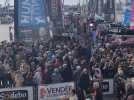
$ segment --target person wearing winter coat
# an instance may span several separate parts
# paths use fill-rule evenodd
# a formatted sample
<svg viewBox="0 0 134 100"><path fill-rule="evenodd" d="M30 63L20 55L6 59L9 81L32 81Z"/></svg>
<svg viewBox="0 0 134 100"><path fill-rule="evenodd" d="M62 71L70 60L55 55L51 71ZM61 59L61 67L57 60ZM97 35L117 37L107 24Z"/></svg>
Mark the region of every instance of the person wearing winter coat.
<svg viewBox="0 0 134 100"><path fill-rule="evenodd" d="M78 98L76 94L76 90L75 92L74 88L71 92L71 94L69 98L69 100L78 100Z"/></svg>
<svg viewBox="0 0 134 100"><path fill-rule="evenodd" d="M19 72L16 72L14 77L15 83L15 87L21 87L25 84L23 84L24 80L24 78L22 74L18 71Z"/></svg>
<svg viewBox="0 0 134 100"><path fill-rule="evenodd" d="M118 69L118 72L116 76L115 74L114 81L114 87L115 85L114 89L115 87L115 92L118 99L118 100L122 100L123 96L126 94L125 83L125 77L123 71L123 70Z"/></svg>
<svg viewBox="0 0 134 100"><path fill-rule="evenodd" d="M72 80L73 72L72 74L72 69L71 69L69 64L63 64L63 65L60 71L61 75L63 79L63 82L71 82Z"/></svg>
<svg viewBox="0 0 134 100"><path fill-rule="evenodd" d="M87 91L88 87L89 89L90 84L90 80L89 75L87 71L87 69L83 69L83 70L80 77L79 86L82 90L83 91Z"/></svg>
<svg viewBox="0 0 134 100"><path fill-rule="evenodd" d="M60 73L59 74L59 70L56 68L55 68L53 73L52 74L51 79L52 77L52 83L61 83L63 80Z"/></svg>
<svg viewBox="0 0 134 100"><path fill-rule="evenodd" d="M39 68L41 67L37 68L33 77L33 80L34 84L39 85L40 85L42 81L41 72L41 68Z"/></svg>
<svg viewBox="0 0 134 100"><path fill-rule="evenodd" d="M42 71L41 74L42 80L42 84L51 84L52 82L51 76L47 67L43 67L41 71Z"/></svg>

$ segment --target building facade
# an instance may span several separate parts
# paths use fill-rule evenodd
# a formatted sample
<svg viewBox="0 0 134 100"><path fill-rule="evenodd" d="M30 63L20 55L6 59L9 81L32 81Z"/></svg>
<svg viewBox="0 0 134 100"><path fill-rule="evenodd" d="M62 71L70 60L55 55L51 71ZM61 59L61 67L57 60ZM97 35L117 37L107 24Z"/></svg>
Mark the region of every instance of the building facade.
<svg viewBox="0 0 134 100"><path fill-rule="evenodd" d="M96 15L97 15L104 18L106 21L113 21L115 18L115 0L89 0L88 7L89 11L88 9L89 13L89 16L94 18L95 16Z"/></svg>
<svg viewBox="0 0 134 100"><path fill-rule="evenodd" d="M51 21L52 21L54 27L53 31L54 29L54 33L58 34L59 32L59 34L62 33L63 25L63 10L62 12L63 8L63 1L61 0L47 0L48 10L48 16L49 16Z"/></svg>
<svg viewBox="0 0 134 100"><path fill-rule="evenodd" d="M116 14L115 18L115 22L122 22L123 20L125 8L127 4L128 0L117 0L115 3L115 16Z"/></svg>
<svg viewBox="0 0 134 100"><path fill-rule="evenodd" d="M3 24L7 24L8 22L8 24L13 22L14 20L14 6L10 6L10 5L6 7L5 6L1 7L3 6L0 6L0 23Z"/></svg>
<svg viewBox="0 0 134 100"><path fill-rule="evenodd" d="M103 15L105 20L108 21L115 21L115 0L103 0L103 6L104 4L103 8L104 7L103 9L104 15Z"/></svg>

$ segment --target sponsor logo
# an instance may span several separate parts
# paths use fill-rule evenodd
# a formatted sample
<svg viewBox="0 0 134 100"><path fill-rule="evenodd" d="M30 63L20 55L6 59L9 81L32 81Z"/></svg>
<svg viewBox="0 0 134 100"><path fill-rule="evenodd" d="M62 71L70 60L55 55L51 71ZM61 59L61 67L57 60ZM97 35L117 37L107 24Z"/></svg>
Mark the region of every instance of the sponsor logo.
<svg viewBox="0 0 134 100"><path fill-rule="evenodd" d="M6 91L0 92L0 100L28 100L28 91L26 90L14 90L12 91Z"/></svg>
<svg viewBox="0 0 134 100"><path fill-rule="evenodd" d="M70 92L72 88L72 86L65 86L65 87L51 88L41 88L40 91L40 97L43 98L44 96L51 97L64 95L68 95Z"/></svg>

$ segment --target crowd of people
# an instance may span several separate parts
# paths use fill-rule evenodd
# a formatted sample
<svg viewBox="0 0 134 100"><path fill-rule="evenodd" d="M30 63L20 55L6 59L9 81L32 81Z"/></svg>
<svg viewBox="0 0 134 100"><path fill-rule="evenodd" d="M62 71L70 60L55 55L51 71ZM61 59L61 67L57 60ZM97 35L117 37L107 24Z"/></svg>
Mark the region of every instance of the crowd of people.
<svg viewBox="0 0 134 100"><path fill-rule="evenodd" d="M103 79L108 78L114 78L114 82L115 92L117 96L118 100L121 100L122 95L126 95L126 91L125 86L127 78L134 73L129 70L131 67L133 70L134 61L134 57L132 53L131 48L127 47L119 47L121 46L113 47L111 46L107 37L108 36L103 36L98 39L94 47L92 48L88 45L83 47L79 41L74 39L70 39L56 40L46 44L40 41L33 43L31 47L26 46L26 44L22 42L11 42L13 43L2 42L0 45L0 88L12 87L35 86L43 84L51 84L67 82L74 82L76 89L71 91L74 96L75 94L75 99L69 99L72 100L84 100L85 98L92 97L96 100L103 100L103 92L102 85ZM131 99L125 99L127 100L134 100L133 94L134 90L133 83L128 85L131 91L127 97Z"/></svg>

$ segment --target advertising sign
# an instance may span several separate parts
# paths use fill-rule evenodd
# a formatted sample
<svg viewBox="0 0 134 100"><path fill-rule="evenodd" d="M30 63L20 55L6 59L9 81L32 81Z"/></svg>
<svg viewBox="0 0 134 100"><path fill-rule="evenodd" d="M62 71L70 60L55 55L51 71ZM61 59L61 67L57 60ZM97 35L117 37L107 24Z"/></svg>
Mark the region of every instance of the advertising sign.
<svg viewBox="0 0 134 100"><path fill-rule="evenodd" d="M68 83L64 83L56 84L41 86L39 86L38 91L38 100L58 100L62 98L62 97L69 96L71 89L74 89L74 83L72 82Z"/></svg>
<svg viewBox="0 0 134 100"><path fill-rule="evenodd" d="M33 100L33 88L31 87L27 87L23 88L19 88L7 89L0 89L0 100Z"/></svg>
<svg viewBox="0 0 134 100"><path fill-rule="evenodd" d="M113 79L105 79L102 84L103 92L105 94L113 94Z"/></svg>
<svg viewBox="0 0 134 100"><path fill-rule="evenodd" d="M46 13L45 8L46 10L45 5L45 0L18 0L18 25L22 27L26 27L24 26L30 27L44 25L46 24L46 16L45 11Z"/></svg>
<svg viewBox="0 0 134 100"><path fill-rule="evenodd" d="M17 30L16 34L17 36L17 40L25 42L29 44L32 42L40 40L40 38L43 40L45 40L46 34L48 35L47 26L46 27L47 23L47 7L46 0L17 0L17 5L15 9L17 9L17 13L16 11L17 17L17 27L16 25ZM41 29L42 31L42 29L47 31L40 32Z"/></svg>

